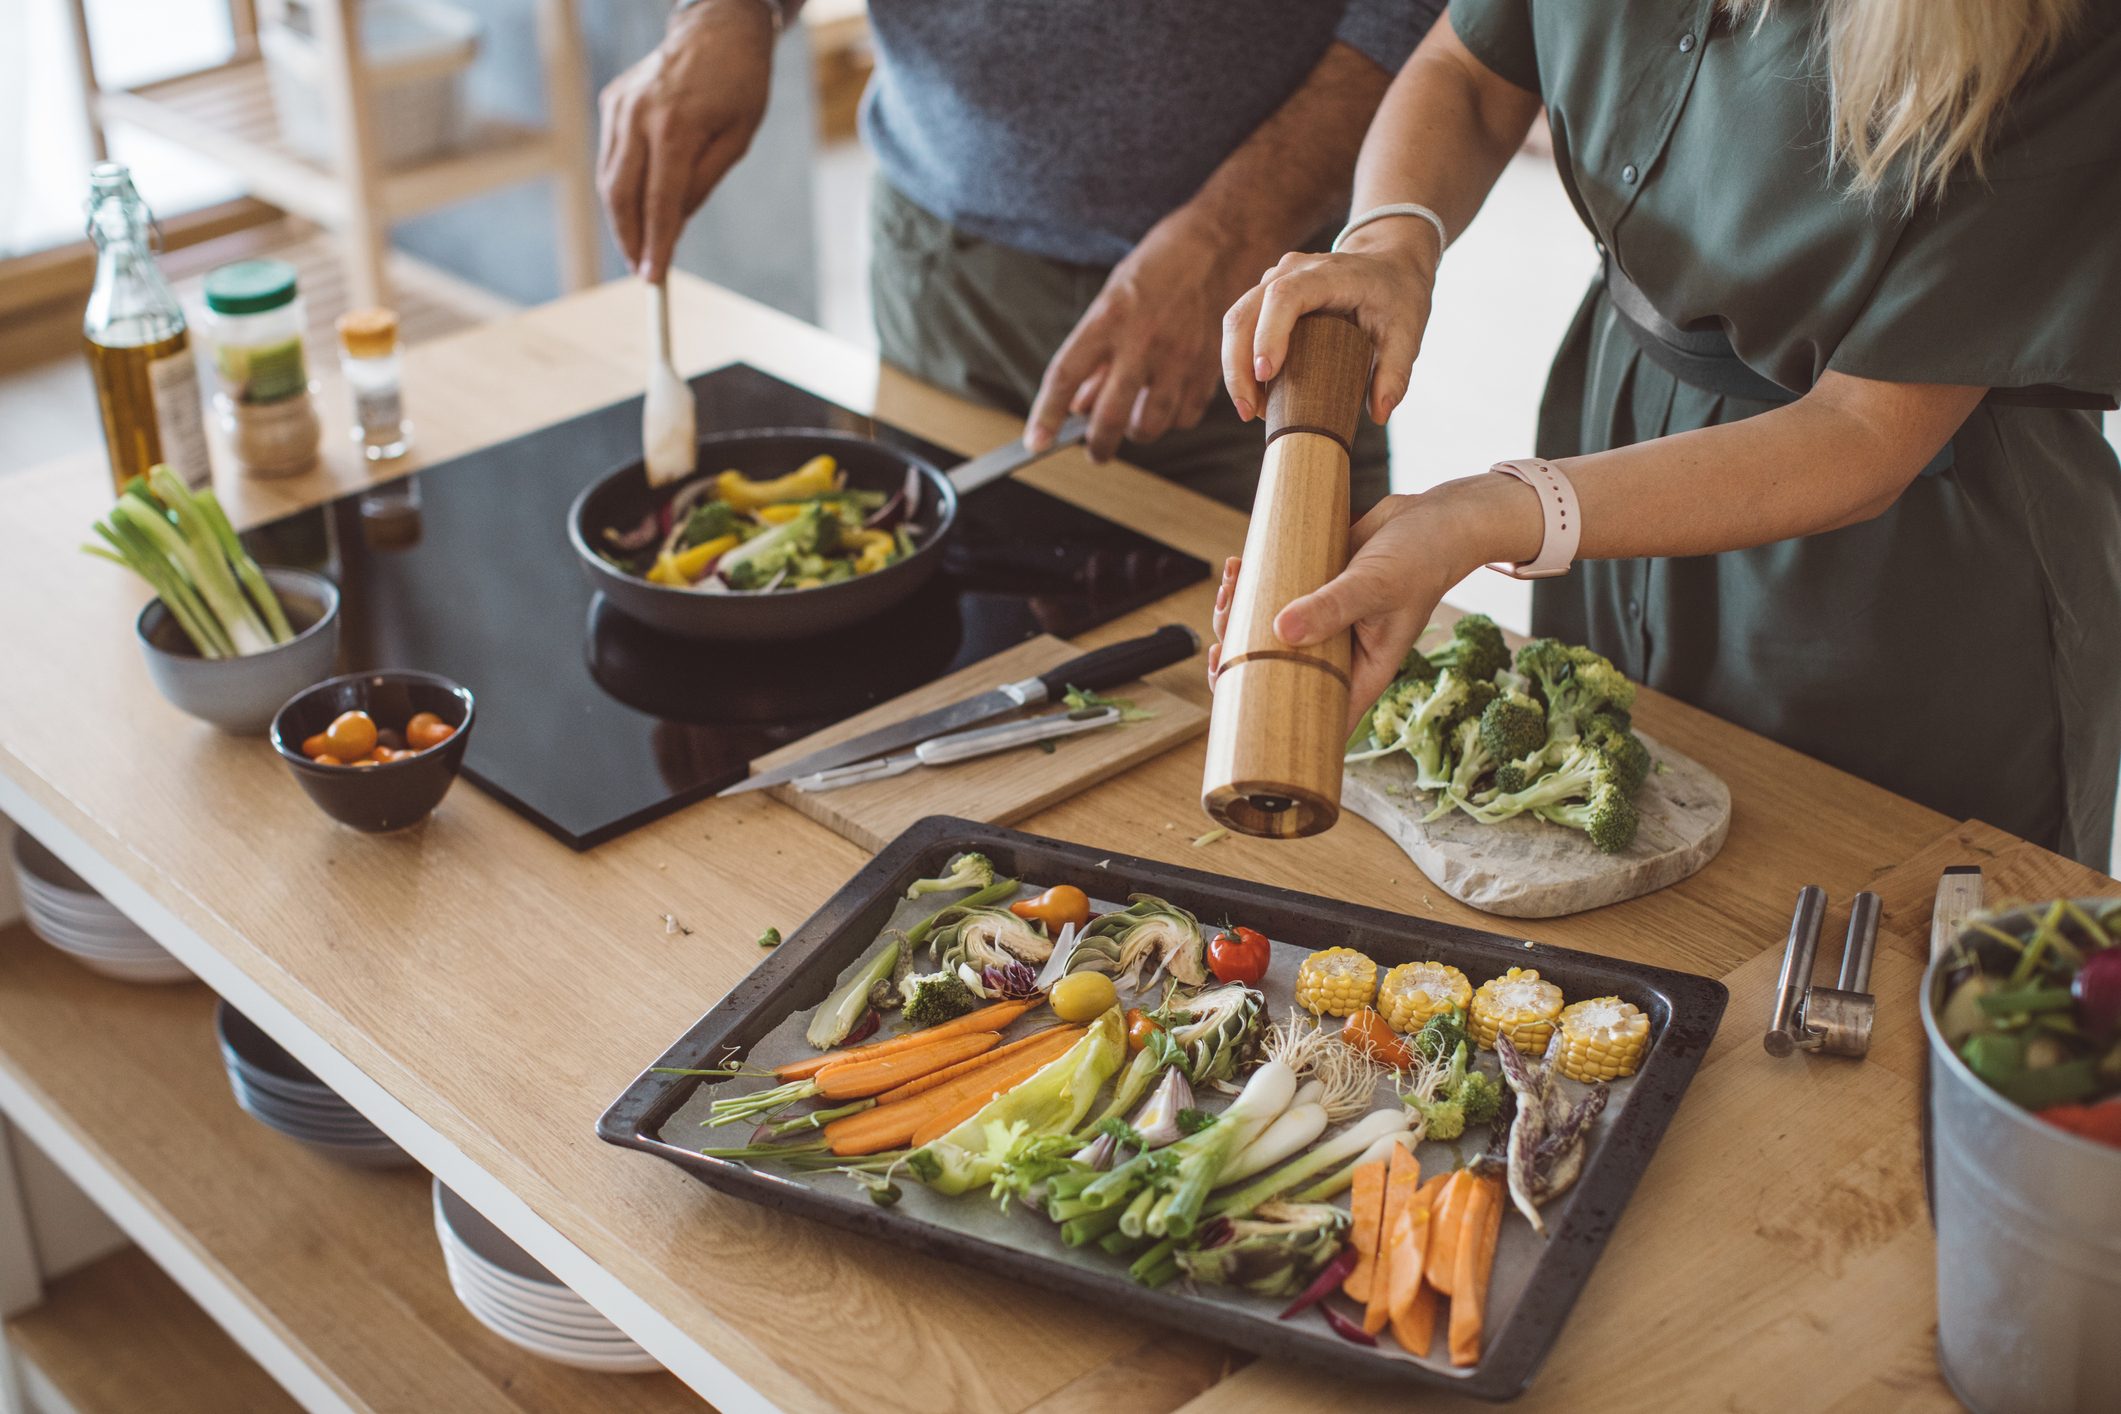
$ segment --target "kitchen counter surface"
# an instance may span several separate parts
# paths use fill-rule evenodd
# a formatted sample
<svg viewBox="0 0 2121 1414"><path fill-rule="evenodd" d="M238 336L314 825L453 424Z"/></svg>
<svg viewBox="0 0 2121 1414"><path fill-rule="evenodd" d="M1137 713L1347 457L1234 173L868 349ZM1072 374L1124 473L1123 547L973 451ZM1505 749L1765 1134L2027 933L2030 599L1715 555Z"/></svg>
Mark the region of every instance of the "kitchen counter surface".
<svg viewBox="0 0 2121 1414"><path fill-rule="evenodd" d="M692 807L581 855L466 784L416 830L371 838L330 825L262 742L227 738L181 716L153 692L129 629L144 592L75 550L109 498L99 454L0 483L9 534L0 562L0 806L719 1408L1136 1411L1384 1407L1380 1397L744 1204L593 1137L595 1118L630 1079L756 963L762 927L792 928L864 861L859 849L761 794ZM1021 823L1036 832L1724 978L1733 993L1723 1032L1525 1407L1950 1408L1931 1355L1934 1281L1915 1130L1921 1047L1912 996L1936 869L1963 860L1990 866L1997 893L2112 892L2113 882L1977 825L1964 825L1648 692L1637 713L1648 731L1722 774L1736 802L1728 845L1704 872L1665 893L1572 918L1524 925L1482 918L1432 889L1381 833L1352 817L1321 838L1286 844L1232 838L1198 849L1199 740ZM640 292L615 284L412 350L405 377L423 465L640 391ZM1013 438L1016 423L913 384L822 333L695 281L673 282L679 364L688 373L739 359L967 453ZM1840 908L1863 886L1886 893L1878 1037L1868 1062L1767 1058L1758 1046L1795 890L1822 883ZM1244 517L1124 466L1097 467L1071 451L1024 472L1026 480L1218 562L1241 544ZM221 481L231 512L248 524L330 497L368 474L336 448L322 471L280 483ZM1205 625L1212 582L1105 627L1092 644L1173 620ZM1199 660L1158 675L1160 687L1206 701Z"/></svg>

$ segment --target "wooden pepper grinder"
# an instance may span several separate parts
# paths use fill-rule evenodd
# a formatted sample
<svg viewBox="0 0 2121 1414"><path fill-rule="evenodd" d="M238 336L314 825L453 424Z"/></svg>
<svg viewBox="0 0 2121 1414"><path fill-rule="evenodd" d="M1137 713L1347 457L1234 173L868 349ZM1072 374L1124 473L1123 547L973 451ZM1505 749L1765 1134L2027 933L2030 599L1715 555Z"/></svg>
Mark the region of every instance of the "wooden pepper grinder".
<svg viewBox="0 0 2121 1414"><path fill-rule="evenodd" d="M1203 791L1203 808L1220 824L1247 835L1290 839L1323 832L1338 819L1347 716L1352 639L1348 632L1306 649L1289 646L1275 635L1272 622L1283 607L1339 575L1347 563L1350 501L1350 450L1369 380L1372 345L1360 328L1343 316L1319 312L1297 321L1282 371L1269 390L1265 422L1267 445L1215 687Z"/></svg>

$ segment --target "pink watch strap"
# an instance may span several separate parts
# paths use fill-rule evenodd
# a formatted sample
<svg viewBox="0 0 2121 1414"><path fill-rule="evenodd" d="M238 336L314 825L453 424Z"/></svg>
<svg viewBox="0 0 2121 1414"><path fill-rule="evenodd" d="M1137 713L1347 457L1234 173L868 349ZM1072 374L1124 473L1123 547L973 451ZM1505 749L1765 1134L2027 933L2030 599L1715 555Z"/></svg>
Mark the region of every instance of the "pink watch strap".
<svg viewBox="0 0 2121 1414"><path fill-rule="evenodd" d="M1534 560L1517 564L1491 563L1488 568L1519 579L1543 579L1564 575L1572 566L1582 536L1578 499L1569 478L1554 464L1537 458L1499 462L1490 471L1513 477L1533 488L1538 495L1543 515L1544 532L1539 552Z"/></svg>

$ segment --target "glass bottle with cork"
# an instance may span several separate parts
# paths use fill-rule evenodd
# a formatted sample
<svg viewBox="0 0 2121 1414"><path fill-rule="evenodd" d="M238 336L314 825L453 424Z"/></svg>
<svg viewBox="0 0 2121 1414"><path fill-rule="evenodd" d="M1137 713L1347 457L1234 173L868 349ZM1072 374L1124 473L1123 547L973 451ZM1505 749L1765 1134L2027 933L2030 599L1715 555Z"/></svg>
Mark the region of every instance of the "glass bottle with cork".
<svg viewBox="0 0 2121 1414"><path fill-rule="evenodd" d="M264 476L293 474L314 464L322 434L306 363L303 311L295 268L283 261L256 258L217 268L205 278L205 297L219 390L213 403L238 463L249 473Z"/></svg>
<svg viewBox="0 0 2121 1414"><path fill-rule="evenodd" d="M181 306L152 259L153 218L123 164L104 162L91 169L87 229L98 250L97 270L83 322L84 342L96 389L114 484L118 489L156 464L168 464L192 488L209 485L211 471L194 356Z"/></svg>

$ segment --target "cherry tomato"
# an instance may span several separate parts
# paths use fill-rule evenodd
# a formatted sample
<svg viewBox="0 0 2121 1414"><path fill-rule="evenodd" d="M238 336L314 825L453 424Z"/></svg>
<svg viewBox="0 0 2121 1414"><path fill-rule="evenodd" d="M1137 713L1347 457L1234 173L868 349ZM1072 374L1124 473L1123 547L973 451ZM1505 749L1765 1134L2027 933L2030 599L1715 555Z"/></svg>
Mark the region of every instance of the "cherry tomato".
<svg viewBox="0 0 2121 1414"><path fill-rule="evenodd" d="M414 751L423 751L447 741L455 731L434 713L422 712L414 715L407 724L404 734L409 745Z"/></svg>
<svg viewBox="0 0 2121 1414"><path fill-rule="evenodd" d="M331 744L327 735L321 732L305 738L301 744L301 750L304 755L313 758L330 751Z"/></svg>
<svg viewBox="0 0 2121 1414"><path fill-rule="evenodd" d="M1373 1008L1362 1007L1348 1016L1343 1026L1341 1037L1343 1043L1381 1064L1404 1070L1413 1064L1413 1056L1405 1043Z"/></svg>
<svg viewBox="0 0 2121 1414"><path fill-rule="evenodd" d="M379 727L377 733L378 746L387 747L395 751L405 750L408 744L402 732L386 727Z"/></svg>
<svg viewBox="0 0 2121 1414"><path fill-rule="evenodd" d="M1233 926L1220 931L1208 945L1208 964L1218 980L1255 985L1266 975L1271 959L1271 944L1264 935L1249 927Z"/></svg>
<svg viewBox="0 0 2121 1414"><path fill-rule="evenodd" d="M343 713L332 722L324 734L328 741L331 753L345 762L365 757L375 748L377 736L376 726L366 711L354 710Z"/></svg>
<svg viewBox="0 0 2121 1414"><path fill-rule="evenodd" d="M316 764L335 767L346 765L345 761L328 752L320 752L311 757L312 761Z"/></svg>
<svg viewBox="0 0 2121 1414"><path fill-rule="evenodd" d="M379 742L366 760L374 764L387 764L414 753L395 749Z"/></svg>
<svg viewBox="0 0 2121 1414"><path fill-rule="evenodd" d="M1090 917L1090 906L1086 894L1080 889L1070 885L1056 885L1035 897L1010 904L1010 911L1020 918L1044 924L1050 933L1057 935L1061 928L1071 923L1080 929L1088 924Z"/></svg>
<svg viewBox="0 0 2121 1414"><path fill-rule="evenodd" d="M1161 1026L1140 1008L1128 1009L1125 1015L1127 1046L1130 1051L1137 1052L1146 1048L1152 1035L1162 1030Z"/></svg>

